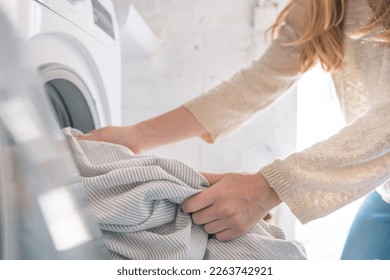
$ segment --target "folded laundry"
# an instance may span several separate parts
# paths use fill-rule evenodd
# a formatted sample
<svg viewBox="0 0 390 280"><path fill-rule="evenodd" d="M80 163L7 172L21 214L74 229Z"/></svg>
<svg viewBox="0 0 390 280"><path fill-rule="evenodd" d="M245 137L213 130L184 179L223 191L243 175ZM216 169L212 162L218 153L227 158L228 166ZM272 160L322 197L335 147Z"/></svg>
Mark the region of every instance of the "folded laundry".
<svg viewBox="0 0 390 280"><path fill-rule="evenodd" d="M190 215L182 212L180 206L187 198L201 191L208 186L208 182L202 175L178 160L146 155L135 155L125 147L104 142L77 140L74 136L81 135L80 131L65 127L64 132L68 144L73 154L81 176L81 180L96 220L103 234L104 239L113 259L136 259L140 260L157 259L167 260L178 259L288 259L306 259L305 253L300 244L286 239L281 229L262 221L251 228L249 232L233 240L221 242L206 233L202 227L193 223Z"/></svg>

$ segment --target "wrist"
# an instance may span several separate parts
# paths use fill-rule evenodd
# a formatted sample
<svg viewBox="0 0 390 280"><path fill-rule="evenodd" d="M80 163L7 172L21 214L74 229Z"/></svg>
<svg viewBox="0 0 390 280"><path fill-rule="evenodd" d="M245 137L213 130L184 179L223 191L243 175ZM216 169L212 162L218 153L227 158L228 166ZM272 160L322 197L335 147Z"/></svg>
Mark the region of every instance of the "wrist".
<svg viewBox="0 0 390 280"><path fill-rule="evenodd" d="M264 208L271 209L282 203L282 201L276 192L270 185L268 182L260 172L256 172L258 173L255 173L259 181L259 186L261 190L262 194L260 198L260 203L265 206L264 207Z"/></svg>
<svg viewBox="0 0 390 280"><path fill-rule="evenodd" d="M155 137L153 132L154 130L150 126L147 121L145 121L132 126L128 127L128 131L133 135L133 140L135 153L141 153L154 147L152 144L154 140L153 140Z"/></svg>

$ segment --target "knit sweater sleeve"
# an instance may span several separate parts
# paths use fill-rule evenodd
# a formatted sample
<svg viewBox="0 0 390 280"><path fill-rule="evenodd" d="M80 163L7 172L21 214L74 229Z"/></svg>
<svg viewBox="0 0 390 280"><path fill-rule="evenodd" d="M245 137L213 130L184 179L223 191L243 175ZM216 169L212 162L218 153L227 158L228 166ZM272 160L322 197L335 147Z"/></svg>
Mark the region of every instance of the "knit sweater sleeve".
<svg viewBox="0 0 390 280"><path fill-rule="evenodd" d="M277 160L266 166L260 171L273 189L277 192L280 198L286 203L297 218L303 223L324 216L370 192L390 178L390 98L373 107L365 114L330 138L314 145L304 151L295 153L283 160Z"/></svg>
<svg viewBox="0 0 390 280"><path fill-rule="evenodd" d="M247 69L242 70L235 74L232 78L198 97L184 104L184 107L188 109L203 126L208 131L209 135L203 135L202 138L208 142L212 143L220 137L225 135L235 130L261 110L269 105L290 88L301 75L300 70L299 59L301 51L299 47L295 46L287 46L283 43L291 42L298 38L302 25L300 11L300 4L296 4L287 17L284 24L281 28L278 38L274 40L263 56L259 59L253 62L251 66Z"/></svg>

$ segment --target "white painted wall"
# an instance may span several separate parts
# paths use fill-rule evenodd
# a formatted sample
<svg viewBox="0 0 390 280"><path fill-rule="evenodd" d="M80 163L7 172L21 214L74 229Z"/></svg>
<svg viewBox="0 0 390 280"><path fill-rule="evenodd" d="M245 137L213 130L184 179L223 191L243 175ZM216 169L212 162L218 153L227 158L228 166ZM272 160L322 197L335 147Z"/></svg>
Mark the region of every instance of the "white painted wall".
<svg viewBox="0 0 390 280"><path fill-rule="evenodd" d="M158 48L150 57L136 60L129 60L124 63L124 71L123 124L133 124L165 112L198 95L232 76L235 72L250 65L251 61L259 57L267 47L264 37L264 31L255 31L253 11L258 2L254 0L129 0L146 20L158 38ZM211 172L246 171L255 171L276 158L285 156L296 149L296 94L288 94L275 105L248 123L238 131L213 145L207 144L198 139L193 139L152 150L148 153L177 158L198 170ZM285 224L289 219L281 218L289 215L287 210L277 210L283 212L276 216L289 237L293 235L293 224Z"/></svg>

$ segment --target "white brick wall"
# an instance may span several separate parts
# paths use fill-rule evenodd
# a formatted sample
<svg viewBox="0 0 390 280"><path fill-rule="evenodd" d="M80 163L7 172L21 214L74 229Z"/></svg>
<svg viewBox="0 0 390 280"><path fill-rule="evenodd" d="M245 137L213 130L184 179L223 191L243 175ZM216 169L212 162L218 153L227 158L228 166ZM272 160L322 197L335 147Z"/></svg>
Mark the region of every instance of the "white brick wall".
<svg viewBox="0 0 390 280"><path fill-rule="evenodd" d="M131 0L134 6L146 20L157 35L159 41L158 49L149 58L136 61L126 61L124 67L124 124L132 124L159 114L176 107L230 77L241 68L246 67L266 49L263 32L255 31L253 27L253 9L258 1L254 0ZM213 172L242 171L255 171L275 158L286 156L295 149L296 139L296 99L294 94L288 94L274 106L258 116L234 134L213 145L207 144L196 138L153 150L148 153L177 158L199 170Z"/></svg>

